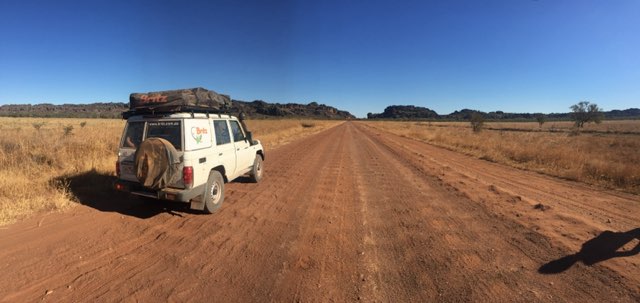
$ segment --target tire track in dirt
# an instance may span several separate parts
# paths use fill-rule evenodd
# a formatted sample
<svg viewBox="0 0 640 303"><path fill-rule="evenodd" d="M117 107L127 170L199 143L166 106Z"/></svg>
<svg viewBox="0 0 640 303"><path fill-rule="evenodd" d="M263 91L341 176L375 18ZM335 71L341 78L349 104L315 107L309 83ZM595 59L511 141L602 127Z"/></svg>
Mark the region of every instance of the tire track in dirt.
<svg viewBox="0 0 640 303"><path fill-rule="evenodd" d="M325 148L332 148L320 137L288 145L295 151L292 159L292 154L275 153L267 155L269 160L278 165L275 170L267 161L265 182L258 185L250 184L231 184L227 187L228 195L222 210L214 216L161 214L145 220L125 217L114 214L96 213L87 208L79 210L77 216L89 215L89 219L79 221L75 228L70 224L63 227L63 232L49 234L50 238L66 242L62 248L57 248L56 241L44 241L39 237L44 230L34 230L31 236L22 232L7 240L20 242L19 238L26 238L44 248L38 255L54 252L58 259L54 266L66 264L64 272L57 272L53 269L44 271L25 271L22 279L15 279L31 286L9 285L6 292L1 288L0 294L9 293L11 288L21 290L4 299L10 299L28 294L33 299L37 299L48 290L55 290L48 298L55 300L55 293L67 298L87 298L85 289L94 289L93 293L102 300L127 296L146 298L168 298L171 292L162 284L154 285L130 283L137 280L154 280L164 276L172 280L179 298L194 298L211 299L203 297L201 286L205 280L211 279L212 284L228 288L220 298L243 298L250 299L254 296L268 295L273 290L271 272L259 274L263 271L275 271L280 269L282 262L271 262L262 251L265 247L270 247L277 238L297 238L293 231L305 207L291 207L297 196L307 188L306 184L313 184L314 175L305 173L305 169L319 170L327 163ZM18 256L25 254L25 247L18 246L6 255ZM85 238L71 235L79 231L78 225L89 235ZM119 289L117 293L100 292L108 285L112 289ZM312 151L319 155L312 164L306 155L313 155ZM79 277L92 277L86 286ZM114 217L123 220L125 224L116 224ZM77 258L81 252L85 257L81 263ZM246 258L252 255L259 256L257 260ZM74 282L73 287L66 290L70 281ZM138 205L133 207L144 208L150 205ZM264 264L279 264L270 268ZM239 190L249 187L249 191L243 192ZM231 266L219 266L222 264L236 264ZM81 243L89 238L91 243ZM35 265L27 268L43 268ZM198 278L187 277L187 273ZM294 181L295 187L288 186ZM79 268L69 268L72 264ZM304 168L298 163L305 163ZM146 290L140 291L143 285Z"/></svg>
<svg viewBox="0 0 640 303"><path fill-rule="evenodd" d="M387 141L396 146L402 146L422 158L438 166L443 173L452 171L471 179L478 179L488 185L499 184L498 189L502 190L509 194L514 194L512 188L525 192L530 196L535 196L544 202L554 203L561 207L571 206L566 211L581 210L581 214L589 215L604 222L613 217L629 226L636 224L637 218L634 211L638 210L638 196L620 192L600 190L596 187L577 182L565 181L531 172L526 172L501 165L477 160L411 139L395 136L386 136ZM594 196L593 192L601 192ZM536 186L531 186L533 181ZM561 201L555 203L556 199Z"/></svg>
<svg viewBox="0 0 640 303"><path fill-rule="evenodd" d="M532 172L518 170L502 165L479 160L411 139L397 136L375 129L374 133L381 134L389 148L406 151L404 157L413 161L416 165L438 173L438 177L445 183L468 195L471 199L490 208L492 212L516 221L549 238L554 246L564 247L573 252L579 251L583 243L608 230L624 232L639 228L640 198L636 195L606 190L580 183L562 180ZM636 274L639 270L628 270L631 268L640 269L640 258L619 258L610 260L604 264L629 279L631 285L635 285L636 291L640 291L640 275ZM563 255L550 255L547 262ZM633 243L629 243L627 250L633 248Z"/></svg>
<svg viewBox="0 0 640 303"><path fill-rule="evenodd" d="M441 180L437 172L417 163L416 159L401 146L388 146L384 141L398 137L375 134L359 127L365 134L358 137L372 139L371 148L378 151L376 156L371 156L384 167L377 167L368 173L357 173L358 176L379 176L375 172L393 172L390 177L401 182L379 180L376 184L391 185L396 184L396 189L401 188L402 196L386 199L395 203L393 207L385 206L387 211L379 214L388 218L382 228L387 229L374 234L392 233L391 238L403 239L398 233L401 228L393 228L392 219L397 218L400 226L418 226L426 233L437 231L430 237L425 235L418 243L426 243L428 247L444 247L455 252L448 254L444 252L418 254L417 259L427 261L431 267L425 266L424 271L433 273L432 282L424 285L434 285L440 297L436 300L453 301L465 300L486 301L493 300L498 297L508 301L543 301L550 300L573 301L583 297L592 300L599 296L605 300L610 300L613 293L618 300L637 300L639 292L616 287L622 278L609 270L600 267L580 268L562 277L540 275L535 271L548 254L562 254L557 248L553 248L545 237L513 221L491 212L482 205L470 199L467 194ZM384 190L373 193L374 197L394 196L399 192L391 186ZM384 275L393 277L393 270L415 266L409 263L390 266L392 272ZM386 260L399 260L397 253L381 259ZM403 245L396 243L400 247L415 247L415 240ZM424 201L423 208L419 209L414 208L416 201ZM363 186L364 189L381 188L374 186ZM422 211L421 216L410 215ZM400 281L394 281L389 285L396 285ZM406 207L402 201L410 201ZM430 218L430 220L417 220L419 218ZM413 216L417 222L410 223ZM411 249L412 253L421 249ZM407 300L417 300L408 296Z"/></svg>
<svg viewBox="0 0 640 303"><path fill-rule="evenodd" d="M350 155L344 151L349 138L345 129L341 129L333 138L335 149L330 151L324 167L315 173L316 177L305 194L300 197L300 203L308 203L309 211L303 216L298 238L291 243L285 268L281 274L278 283L284 286L276 292L276 297L280 300L292 299L294 301L314 301L318 292L324 293L326 297L336 301L354 301L357 297L357 274L351 267L357 263L357 241L353 241L353 232L359 223L352 199L354 193L346 183L351 179L348 174L351 170L351 163L346 158Z"/></svg>
<svg viewBox="0 0 640 303"><path fill-rule="evenodd" d="M494 207L513 194L503 189L513 180L528 174L508 169L508 180L499 179L501 172L483 162L431 147L423 143L372 130L356 123L346 123L266 153L264 180L259 184L227 183L225 204L215 215L200 215L170 203L142 203L107 193L98 193L92 198L116 205L110 213L82 205L63 213L51 214L19 222L0 232L0 302L44 301L288 301L316 302L339 301L579 301L636 301L640 299L640 290L630 285L631 278L615 267L577 265L562 274L545 276L537 272L538 267L552 258L567 254L567 247L555 245L554 236L531 227L537 223L526 216L511 218L506 209ZM466 175L480 173L484 169L500 194L487 190L487 185ZM569 188L573 193L604 199L603 193L581 188ZM517 184L509 190L527 200ZM620 215L621 224L629 224L630 215ZM606 207L588 209L606 215ZM444 166L450 167L445 176L441 173Z"/></svg>

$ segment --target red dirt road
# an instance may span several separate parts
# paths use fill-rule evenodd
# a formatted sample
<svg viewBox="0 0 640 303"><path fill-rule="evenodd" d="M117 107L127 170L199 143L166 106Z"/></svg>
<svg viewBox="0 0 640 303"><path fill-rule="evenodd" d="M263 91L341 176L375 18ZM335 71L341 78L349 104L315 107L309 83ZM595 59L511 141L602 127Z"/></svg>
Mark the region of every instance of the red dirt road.
<svg viewBox="0 0 640 303"><path fill-rule="evenodd" d="M65 212L41 215L0 229L0 302L61 301L111 302L116 301L222 301L382 302L467 301L640 302L640 197L607 191L490 163L370 128L364 124L349 122L266 153L265 177L260 184L228 183L225 203L215 215L200 215L175 204L142 202L104 189L91 182L109 182L110 176L84 175L71 180L71 188L83 205Z"/></svg>

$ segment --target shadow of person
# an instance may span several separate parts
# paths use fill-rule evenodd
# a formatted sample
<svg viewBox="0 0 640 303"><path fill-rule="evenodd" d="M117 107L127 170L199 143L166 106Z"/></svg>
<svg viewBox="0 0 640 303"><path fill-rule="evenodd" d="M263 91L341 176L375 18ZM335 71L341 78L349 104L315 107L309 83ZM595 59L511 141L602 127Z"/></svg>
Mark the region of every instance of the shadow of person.
<svg viewBox="0 0 640 303"><path fill-rule="evenodd" d="M116 212L125 215L145 219L164 213L182 217L181 213L192 213L187 204L146 198L137 198L129 194L117 191L113 189L113 184L117 177L108 174L100 173L94 170L78 174L54 178L50 181L60 186L67 187L77 202L103 212Z"/></svg>
<svg viewBox="0 0 640 303"><path fill-rule="evenodd" d="M594 238L589 240L583 244L580 251L575 254L566 256L543 265L537 271L543 274L553 274L563 272L579 261L586 265L590 266L595 264L612 258L632 256L640 253L640 227L626 232L619 232L605 231ZM639 240L636 246L628 250L620 250L627 244L635 239Z"/></svg>

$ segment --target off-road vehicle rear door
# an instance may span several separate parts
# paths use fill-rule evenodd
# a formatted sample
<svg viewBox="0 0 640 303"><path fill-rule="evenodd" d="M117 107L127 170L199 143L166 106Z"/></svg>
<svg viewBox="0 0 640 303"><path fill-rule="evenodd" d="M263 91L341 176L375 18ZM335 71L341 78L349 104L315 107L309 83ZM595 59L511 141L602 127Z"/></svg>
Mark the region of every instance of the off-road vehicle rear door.
<svg viewBox="0 0 640 303"><path fill-rule="evenodd" d="M134 164L134 157L138 148L143 140L150 138L161 138L170 142L176 150L179 156L183 156L182 125L182 119L176 119L164 120L160 119L147 119L143 120L128 121L123 137L121 141L119 153L120 178L124 180L137 182ZM183 185L181 180L176 183L170 185L179 187Z"/></svg>
<svg viewBox="0 0 640 303"><path fill-rule="evenodd" d="M128 122L121 140L118 156L119 156L118 163L119 161L120 178L124 180L138 182L134 170L134 155L138 146L140 145L144 137L145 121L136 121L134 122Z"/></svg>

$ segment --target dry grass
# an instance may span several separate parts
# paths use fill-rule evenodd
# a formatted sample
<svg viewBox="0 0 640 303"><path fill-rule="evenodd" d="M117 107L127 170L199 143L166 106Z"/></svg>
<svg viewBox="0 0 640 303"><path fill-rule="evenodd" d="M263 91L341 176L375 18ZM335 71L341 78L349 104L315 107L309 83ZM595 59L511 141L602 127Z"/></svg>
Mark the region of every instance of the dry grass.
<svg viewBox="0 0 640 303"><path fill-rule="evenodd" d="M536 122L485 122L484 129L495 130L512 130L535 131L560 132L571 132L574 127L574 123L570 121L547 121L541 126ZM583 133L630 134L640 134L640 120L608 120L599 124L591 123L585 125L582 131ZM426 125L438 127L469 128L469 122L417 122Z"/></svg>
<svg viewBox="0 0 640 303"><path fill-rule="evenodd" d="M62 176L94 170L112 175L117 152L117 144L125 122L118 120L56 119L0 118L0 224L4 224L34 212L45 210L64 209L72 204L67 184L62 181ZM79 125L86 121L85 127Z"/></svg>
<svg viewBox="0 0 640 303"><path fill-rule="evenodd" d="M500 129L530 129L535 123L488 123L491 129L486 129L479 133L472 133L468 123L456 122L365 122L370 126L427 142L484 159L555 176L640 194L640 133L623 135L605 132L612 129L629 133L633 133L640 130L640 121L607 121L599 125L589 125L602 133L583 133L577 136L567 132L535 131L509 131ZM556 128L561 127L570 130L570 122L556 122Z"/></svg>
<svg viewBox="0 0 640 303"><path fill-rule="evenodd" d="M124 120L96 119L53 119L31 118L0 118L0 225L7 224L35 212L64 209L72 205L74 198L65 180L67 176L78 175L93 171L106 175L114 175L114 169L118 143L125 124ZM318 132L341 123L337 121L272 120L264 121L246 121L255 138L262 141L267 151L292 140Z"/></svg>

